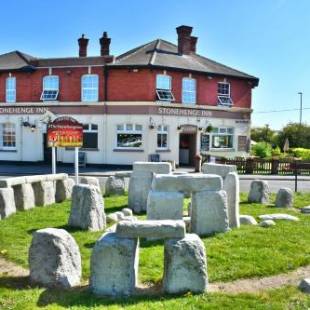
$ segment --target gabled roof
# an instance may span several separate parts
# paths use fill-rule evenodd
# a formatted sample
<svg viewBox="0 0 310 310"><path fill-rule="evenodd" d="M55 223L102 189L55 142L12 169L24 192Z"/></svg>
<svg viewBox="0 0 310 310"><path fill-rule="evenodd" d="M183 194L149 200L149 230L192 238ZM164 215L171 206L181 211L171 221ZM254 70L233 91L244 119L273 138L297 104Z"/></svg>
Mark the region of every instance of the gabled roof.
<svg viewBox="0 0 310 310"><path fill-rule="evenodd" d="M190 55L180 55L178 52L178 48L176 45L162 39L158 39L131 50L117 57L115 63L111 64L111 66L149 66L185 70L211 74L229 76L252 80L258 83L258 78L214 61L208 58L202 56L192 52Z"/></svg>
<svg viewBox="0 0 310 310"><path fill-rule="evenodd" d="M0 71L11 70L22 70L33 69L33 65L30 63L35 60L35 58L31 56L21 52L17 51L12 52L0 55Z"/></svg>

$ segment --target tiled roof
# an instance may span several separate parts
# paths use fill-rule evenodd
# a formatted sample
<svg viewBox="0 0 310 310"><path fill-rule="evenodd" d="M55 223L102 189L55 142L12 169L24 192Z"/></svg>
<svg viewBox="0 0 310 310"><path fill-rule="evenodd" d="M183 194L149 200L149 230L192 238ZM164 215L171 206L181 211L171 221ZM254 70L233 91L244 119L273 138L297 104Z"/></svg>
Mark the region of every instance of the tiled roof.
<svg viewBox="0 0 310 310"><path fill-rule="evenodd" d="M253 76L232 68L219 63L195 53L188 55L179 55L177 46L171 43L161 39L158 39L153 41L129 51L117 57L115 63L111 64L111 66L148 66L172 68L177 69L193 71L218 75L230 76L254 80L258 82L257 78Z"/></svg>
<svg viewBox="0 0 310 310"><path fill-rule="evenodd" d="M11 70L19 70L32 68L31 61L33 61L35 58L29 55L22 53L18 51L14 51L12 52L0 55L0 71Z"/></svg>

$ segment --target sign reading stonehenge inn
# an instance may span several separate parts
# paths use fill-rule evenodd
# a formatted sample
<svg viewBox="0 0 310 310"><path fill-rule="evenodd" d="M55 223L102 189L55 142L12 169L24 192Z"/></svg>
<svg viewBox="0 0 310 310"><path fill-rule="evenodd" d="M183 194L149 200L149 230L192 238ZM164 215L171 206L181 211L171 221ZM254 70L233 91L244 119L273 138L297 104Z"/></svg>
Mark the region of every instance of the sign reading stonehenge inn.
<svg viewBox="0 0 310 310"><path fill-rule="evenodd" d="M83 143L83 126L77 121L71 117L59 117L52 122L48 124L47 133L47 145L50 147L82 147Z"/></svg>
<svg viewBox="0 0 310 310"><path fill-rule="evenodd" d="M206 117L210 117L212 116L212 112L199 109L187 109L181 108L183 109L177 108L173 108L159 107L158 110L158 114L167 115L186 116Z"/></svg>

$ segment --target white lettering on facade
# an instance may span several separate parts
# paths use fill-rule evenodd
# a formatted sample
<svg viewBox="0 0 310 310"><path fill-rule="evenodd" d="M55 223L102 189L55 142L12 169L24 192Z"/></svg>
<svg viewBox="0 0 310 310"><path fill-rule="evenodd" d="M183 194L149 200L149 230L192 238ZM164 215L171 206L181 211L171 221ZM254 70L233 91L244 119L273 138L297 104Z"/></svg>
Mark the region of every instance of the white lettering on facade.
<svg viewBox="0 0 310 310"><path fill-rule="evenodd" d="M158 109L158 113L161 114L165 115L184 116L204 117L210 117L212 116L212 112L203 110L193 109L185 109L171 108L159 107Z"/></svg>
<svg viewBox="0 0 310 310"><path fill-rule="evenodd" d="M0 107L0 114L43 114L47 112L48 110L48 108L44 107Z"/></svg>

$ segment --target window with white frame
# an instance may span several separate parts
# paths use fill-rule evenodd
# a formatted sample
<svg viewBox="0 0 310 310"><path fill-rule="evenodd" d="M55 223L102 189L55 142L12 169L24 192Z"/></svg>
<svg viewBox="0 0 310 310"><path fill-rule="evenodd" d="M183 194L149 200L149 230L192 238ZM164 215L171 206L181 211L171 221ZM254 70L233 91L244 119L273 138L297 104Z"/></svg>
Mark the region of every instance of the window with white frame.
<svg viewBox="0 0 310 310"><path fill-rule="evenodd" d="M83 148L86 149L98 149L98 125L96 124L83 124Z"/></svg>
<svg viewBox="0 0 310 310"><path fill-rule="evenodd" d="M16 78L14 77L8 77L6 80L6 102L9 103L15 103L16 101Z"/></svg>
<svg viewBox="0 0 310 310"><path fill-rule="evenodd" d="M117 139L116 144L117 148L119 148L138 149L142 147L142 136L143 138L142 129L143 129L142 125L138 124L132 124L128 123L130 124L121 124L117 125Z"/></svg>
<svg viewBox="0 0 310 310"><path fill-rule="evenodd" d="M159 125L157 129L157 148L160 149L167 149L168 147L168 126L164 125Z"/></svg>
<svg viewBox="0 0 310 310"><path fill-rule="evenodd" d="M196 104L196 80L191 78L183 78L182 81L182 103L187 104Z"/></svg>
<svg viewBox="0 0 310 310"><path fill-rule="evenodd" d="M59 77L55 75L50 75L48 76L43 77L43 88L41 96L41 100L44 101L56 101L59 93Z"/></svg>
<svg viewBox="0 0 310 310"><path fill-rule="evenodd" d="M175 100L171 89L171 77L167 75L159 74L156 77L156 89L157 99L161 101L163 101L170 102Z"/></svg>
<svg viewBox="0 0 310 310"><path fill-rule="evenodd" d="M234 138L234 128L230 127L216 127L212 129L211 138L211 147L214 149L229 149L233 148Z"/></svg>
<svg viewBox="0 0 310 310"><path fill-rule="evenodd" d="M0 148L5 150L16 149L16 135L15 124L11 123L4 123L0 124Z"/></svg>
<svg viewBox="0 0 310 310"><path fill-rule="evenodd" d="M218 85L218 103L219 105L228 106L232 106L233 104L233 102L230 95L230 84L226 82L219 82Z"/></svg>
<svg viewBox="0 0 310 310"><path fill-rule="evenodd" d="M81 90L82 96L82 101L85 102L97 102L98 100L98 93L99 79L98 75L92 74L82 75L81 88L83 89Z"/></svg>

